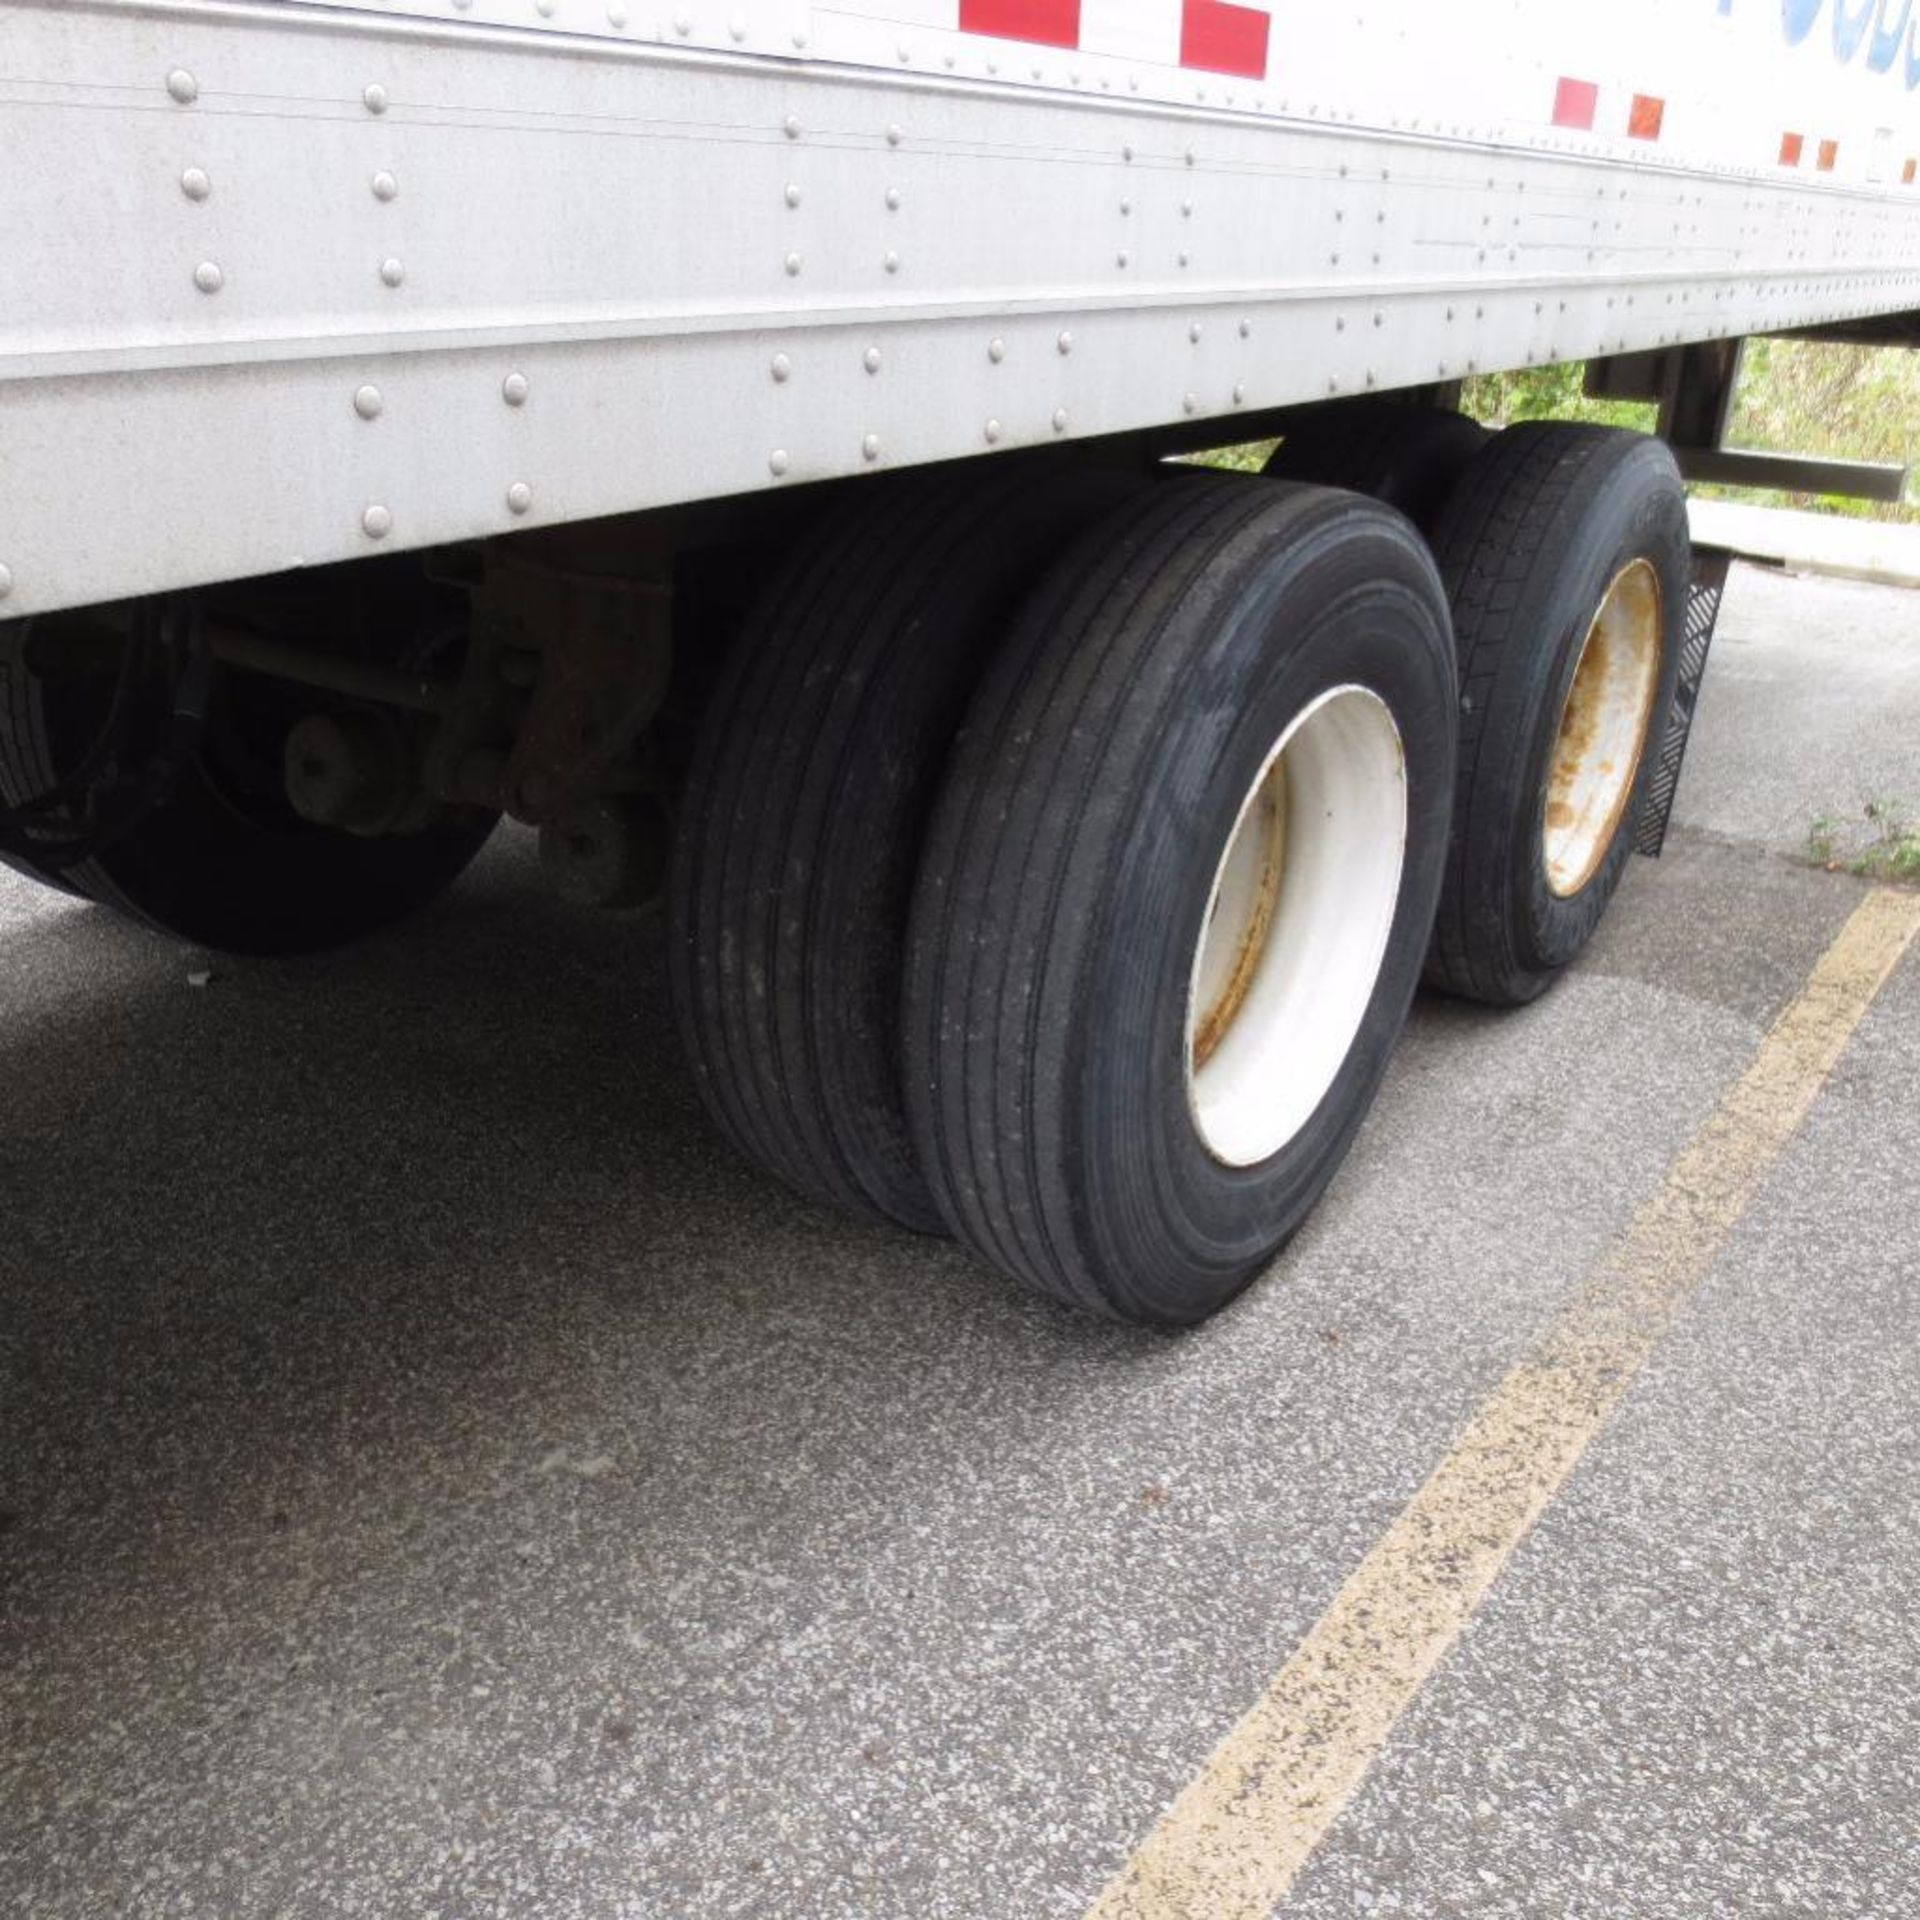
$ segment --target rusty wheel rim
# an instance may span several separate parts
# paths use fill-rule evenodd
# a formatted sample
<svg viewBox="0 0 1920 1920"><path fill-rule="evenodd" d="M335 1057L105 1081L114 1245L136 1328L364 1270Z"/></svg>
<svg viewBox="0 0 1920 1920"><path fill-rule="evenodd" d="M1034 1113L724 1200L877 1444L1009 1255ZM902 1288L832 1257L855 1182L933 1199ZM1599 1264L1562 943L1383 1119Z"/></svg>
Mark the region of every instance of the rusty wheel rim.
<svg viewBox="0 0 1920 1920"><path fill-rule="evenodd" d="M1589 886L1614 844L1637 782L1650 733L1663 649L1663 595L1658 575L1650 561L1636 558L1616 574L1592 620L1560 719L1550 770L1542 833L1542 852L1549 889L1559 898L1572 898Z"/></svg>

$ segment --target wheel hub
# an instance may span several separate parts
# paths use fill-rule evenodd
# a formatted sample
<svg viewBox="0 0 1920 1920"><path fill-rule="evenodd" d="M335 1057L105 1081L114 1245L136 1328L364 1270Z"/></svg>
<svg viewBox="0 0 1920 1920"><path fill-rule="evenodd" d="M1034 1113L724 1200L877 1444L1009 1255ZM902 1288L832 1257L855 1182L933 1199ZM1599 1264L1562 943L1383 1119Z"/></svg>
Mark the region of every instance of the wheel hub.
<svg viewBox="0 0 1920 1920"><path fill-rule="evenodd" d="M1194 955L1186 1036L1186 1076L1190 1110L1208 1152L1229 1166L1254 1166L1281 1150L1303 1128L1332 1086L1358 1035L1382 967L1398 901L1409 821L1401 736L1387 705L1369 689L1353 686L1331 690L1297 716L1276 743L1250 788L1218 864Z"/></svg>
<svg viewBox="0 0 1920 1920"><path fill-rule="evenodd" d="M1557 897L1573 898L1592 881L1613 845L1637 781L1650 729L1661 666L1663 613L1660 579L1650 562L1638 558L1616 575L1592 621L1565 705L1551 763L1543 827L1543 854L1549 886Z"/></svg>

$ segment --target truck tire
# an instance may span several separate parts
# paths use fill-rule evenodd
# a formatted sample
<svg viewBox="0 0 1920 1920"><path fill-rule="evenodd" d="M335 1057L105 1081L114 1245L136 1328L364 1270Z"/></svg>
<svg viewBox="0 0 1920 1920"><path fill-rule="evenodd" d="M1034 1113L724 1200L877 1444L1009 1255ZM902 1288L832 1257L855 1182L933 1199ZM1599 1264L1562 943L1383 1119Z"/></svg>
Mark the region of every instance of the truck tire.
<svg viewBox="0 0 1920 1920"><path fill-rule="evenodd" d="M970 709L929 834L914 903L905 1002L908 1105L921 1164L952 1230L988 1260L1046 1295L1126 1322L1169 1327L1203 1320L1255 1279L1299 1226L1338 1168L1379 1086L1421 973L1446 848L1454 753L1455 665L1444 593L1425 546L1402 517L1346 493L1194 475L1126 505L1069 550L1030 602Z"/></svg>
<svg viewBox="0 0 1920 1920"><path fill-rule="evenodd" d="M921 839L955 729L977 678L1037 575L1085 520L1144 483L1112 474L1054 467L1041 472L910 478L863 488L774 578L740 633L702 722L682 804L669 887L670 976L678 1024L695 1081L716 1122L744 1153L803 1194L928 1234L944 1230L911 1148L900 1082L898 1011L907 914Z"/></svg>
<svg viewBox="0 0 1920 1920"><path fill-rule="evenodd" d="M240 780L220 753L204 747L181 775L174 793L109 845L76 865L52 873L26 858L13 861L18 868L193 946L231 954L266 957L315 951L361 938L428 904L470 863L492 831L494 815L470 812L415 833L365 839L301 821L271 785ZM100 734L116 677L114 671L35 672L28 667L26 622L0 639L0 673L10 696L0 704L0 802L17 804L77 765ZM248 759L278 773L280 741L290 721L271 682L243 685L244 675L219 675L215 698L235 732L246 732Z"/></svg>
<svg viewBox="0 0 1920 1920"><path fill-rule="evenodd" d="M1523 1005L1543 993L1590 942L1621 880L1644 790L1658 758L1657 726L1672 707L1691 569L1685 488L1669 449L1644 435L1582 425L1533 422L1498 435L1468 469L1435 530L1434 545L1452 605L1462 675L1459 766L1454 831L1427 978L1444 991L1497 1006Z"/></svg>
<svg viewBox="0 0 1920 1920"><path fill-rule="evenodd" d="M1299 415L1264 470L1270 476L1362 493L1396 508L1429 533L1463 471L1489 440L1488 430L1461 413L1382 399L1361 398L1318 406Z"/></svg>
<svg viewBox="0 0 1920 1920"><path fill-rule="evenodd" d="M25 654L30 622L0 623L0 807L18 803L30 796L47 790L58 776L46 759L46 741L35 717L35 695L28 678ZM0 865L73 898L86 897L61 872L35 861L27 851L0 846Z"/></svg>

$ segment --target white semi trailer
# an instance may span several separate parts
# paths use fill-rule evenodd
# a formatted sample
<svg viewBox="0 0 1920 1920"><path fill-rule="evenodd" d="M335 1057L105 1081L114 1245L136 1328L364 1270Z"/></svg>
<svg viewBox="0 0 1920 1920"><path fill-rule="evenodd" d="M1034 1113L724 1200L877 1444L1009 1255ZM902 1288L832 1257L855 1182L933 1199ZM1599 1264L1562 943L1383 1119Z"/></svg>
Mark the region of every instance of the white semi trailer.
<svg viewBox="0 0 1920 1920"><path fill-rule="evenodd" d="M1721 447L1738 341L1785 330L1905 342L1920 314L1920 11L1902 0L619 0L34 0L0 7L0 858L195 944L293 952L372 931L445 888L504 813L538 827L549 871L575 897L614 905L665 893L673 994L697 1084L737 1145L806 1192L913 1228L956 1233L998 1266L1067 1301L1153 1325L1200 1319L1265 1268L1332 1177L1377 1088L1418 980L1503 1005L1545 990L1591 937L1636 837L1658 837L1711 616L1687 541L1683 475L1889 492L1898 475L1757 461ZM1602 390L1660 402L1660 438L1545 424L1490 436L1448 406L1466 375L1576 359ZM1202 474L1169 454L1279 436L1265 476Z"/></svg>

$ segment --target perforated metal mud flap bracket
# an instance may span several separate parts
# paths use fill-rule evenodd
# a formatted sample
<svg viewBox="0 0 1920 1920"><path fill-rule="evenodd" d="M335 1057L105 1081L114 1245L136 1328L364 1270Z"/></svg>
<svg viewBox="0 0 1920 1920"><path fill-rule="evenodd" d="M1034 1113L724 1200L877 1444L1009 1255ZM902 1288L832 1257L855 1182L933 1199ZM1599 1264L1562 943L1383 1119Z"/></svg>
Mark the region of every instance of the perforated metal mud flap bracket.
<svg viewBox="0 0 1920 1920"><path fill-rule="evenodd" d="M1638 853L1657 858L1663 850L1733 555L1722 549L1695 548L1694 570L1685 618L1679 675L1658 751L1658 758L1636 825L1635 843Z"/></svg>

